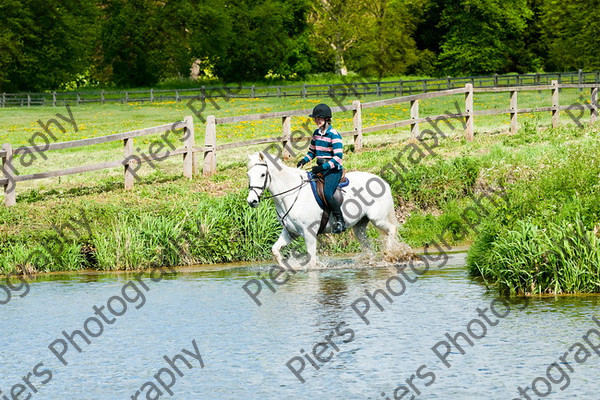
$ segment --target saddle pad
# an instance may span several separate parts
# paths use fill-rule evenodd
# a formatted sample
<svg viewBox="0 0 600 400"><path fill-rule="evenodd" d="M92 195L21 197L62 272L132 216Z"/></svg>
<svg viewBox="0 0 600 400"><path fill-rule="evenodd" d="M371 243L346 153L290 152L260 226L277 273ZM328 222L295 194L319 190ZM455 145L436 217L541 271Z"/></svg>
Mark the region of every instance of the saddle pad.
<svg viewBox="0 0 600 400"><path fill-rule="evenodd" d="M307 172L307 176L310 182L310 186L313 193L314 197L318 204L320 208L324 210L326 209L325 205L321 199L318 194L317 187L317 183L313 176L312 172L308 171ZM349 185L350 182L347 178L345 181L340 183L337 187L341 189Z"/></svg>

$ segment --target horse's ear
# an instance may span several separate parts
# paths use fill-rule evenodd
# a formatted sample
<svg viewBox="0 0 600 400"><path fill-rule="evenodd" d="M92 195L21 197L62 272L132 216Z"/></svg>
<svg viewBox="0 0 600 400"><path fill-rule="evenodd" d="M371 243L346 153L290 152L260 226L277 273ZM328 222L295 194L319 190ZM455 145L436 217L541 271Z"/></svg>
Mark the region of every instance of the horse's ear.
<svg viewBox="0 0 600 400"><path fill-rule="evenodd" d="M261 152L258 153L259 157L260 162L261 161L265 161L264 154Z"/></svg>

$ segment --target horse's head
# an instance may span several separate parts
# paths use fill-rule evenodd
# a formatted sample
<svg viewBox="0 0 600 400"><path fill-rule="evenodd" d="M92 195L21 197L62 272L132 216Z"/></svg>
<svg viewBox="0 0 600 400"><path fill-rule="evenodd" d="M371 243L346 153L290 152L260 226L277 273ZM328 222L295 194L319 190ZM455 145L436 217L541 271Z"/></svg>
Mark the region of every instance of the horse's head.
<svg viewBox="0 0 600 400"><path fill-rule="evenodd" d="M259 205L261 196L262 196L270 178L268 165L265 156L260 152L248 156L249 158L248 166L249 192L247 199L249 205L254 208Z"/></svg>

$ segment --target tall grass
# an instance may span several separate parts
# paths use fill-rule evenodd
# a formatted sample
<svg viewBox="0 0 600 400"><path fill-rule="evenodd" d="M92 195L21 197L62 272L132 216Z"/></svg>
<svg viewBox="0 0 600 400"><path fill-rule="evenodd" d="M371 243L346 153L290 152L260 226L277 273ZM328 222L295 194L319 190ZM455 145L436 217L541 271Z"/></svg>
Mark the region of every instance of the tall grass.
<svg viewBox="0 0 600 400"><path fill-rule="evenodd" d="M598 157L600 146L594 138L590 137L575 143L559 143L541 160L538 168L527 173L526 177L511 184L508 191L509 206L496 209L485 219L469 253L467 261L472 274L479 275L511 293L563 293L600 292L600 245L597 234L600 223L600 161Z"/></svg>
<svg viewBox="0 0 600 400"><path fill-rule="evenodd" d="M571 223L564 220L561 224L550 223L543 228L531 222L519 221L514 229L504 232L491 244L486 262L480 262L481 258L469 261L471 271L498 284L500 289L514 294L575 293L600 292L600 240L594 232L586 229L580 221Z"/></svg>

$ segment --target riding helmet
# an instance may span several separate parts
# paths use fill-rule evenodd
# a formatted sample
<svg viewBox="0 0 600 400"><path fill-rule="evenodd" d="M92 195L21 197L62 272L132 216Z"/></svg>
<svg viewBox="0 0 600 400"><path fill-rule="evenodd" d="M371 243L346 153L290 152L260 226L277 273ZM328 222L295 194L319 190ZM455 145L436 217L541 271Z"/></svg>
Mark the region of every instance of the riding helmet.
<svg viewBox="0 0 600 400"><path fill-rule="evenodd" d="M327 105L323 103L322 103L315 106L312 112L309 116L311 118L316 118L331 119L332 117L332 113L331 108Z"/></svg>

